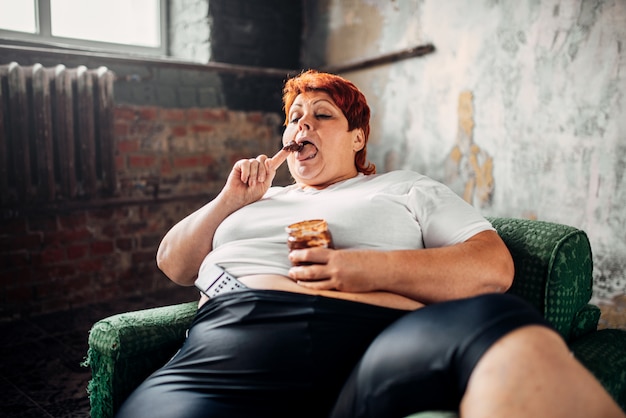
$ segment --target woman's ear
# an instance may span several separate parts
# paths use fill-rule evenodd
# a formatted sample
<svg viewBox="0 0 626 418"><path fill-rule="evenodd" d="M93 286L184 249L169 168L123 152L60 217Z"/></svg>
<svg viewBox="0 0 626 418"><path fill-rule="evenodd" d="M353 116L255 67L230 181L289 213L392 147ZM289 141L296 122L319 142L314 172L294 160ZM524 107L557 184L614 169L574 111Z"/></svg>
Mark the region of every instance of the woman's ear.
<svg viewBox="0 0 626 418"><path fill-rule="evenodd" d="M365 138L364 131L360 128L358 128L354 130L353 140L353 149L356 153L357 152L361 150L365 147Z"/></svg>

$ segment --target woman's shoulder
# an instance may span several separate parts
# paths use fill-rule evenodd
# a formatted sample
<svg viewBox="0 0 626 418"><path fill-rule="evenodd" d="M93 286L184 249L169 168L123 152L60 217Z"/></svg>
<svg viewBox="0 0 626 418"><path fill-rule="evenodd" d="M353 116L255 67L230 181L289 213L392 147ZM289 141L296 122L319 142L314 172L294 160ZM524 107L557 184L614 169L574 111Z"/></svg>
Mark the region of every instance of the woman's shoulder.
<svg viewBox="0 0 626 418"><path fill-rule="evenodd" d="M368 187L372 189L383 190L393 194L402 194L415 192L424 193L428 193L445 194L449 188L439 181L418 172L409 170L393 170L393 171L365 176L364 187Z"/></svg>
<svg viewBox="0 0 626 418"><path fill-rule="evenodd" d="M414 171L406 170L396 170L387 172L360 176L352 184L350 188L357 189L364 193L377 193L397 195L402 195L407 193L419 184L422 179L426 179L427 177Z"/></svg>
<svg viewBox="0 0 626 418"><path fill-rule="evenodd" d="M387 182L415 182L421 180L428 179L428 177L424 175L414 171L408 170L395 170L391 171L377 174L373 174L365 177L372 181Z"/></svg>

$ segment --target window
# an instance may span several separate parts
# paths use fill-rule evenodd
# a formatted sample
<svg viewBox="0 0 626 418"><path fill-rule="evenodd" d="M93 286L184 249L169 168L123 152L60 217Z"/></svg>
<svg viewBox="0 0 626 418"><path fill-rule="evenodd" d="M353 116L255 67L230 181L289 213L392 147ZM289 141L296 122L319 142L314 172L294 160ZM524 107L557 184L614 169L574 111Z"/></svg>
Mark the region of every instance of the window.
<svg viewBox="0 0 626 418"><path fill-rule="evenodd" d="M3 13L0 13L0 28L15 31L30 33L36 33L37 29L36 18L36 10L34 0L17 2L10 0L0 0L0 9Z"/></svg>
<svg viewBox="0 0 626 418"><path fill-rule="evenodd" d="M37 42L59 44L111 51L133 52L154 55L166 55L166 0L0 0L0 37Z"/></svg>

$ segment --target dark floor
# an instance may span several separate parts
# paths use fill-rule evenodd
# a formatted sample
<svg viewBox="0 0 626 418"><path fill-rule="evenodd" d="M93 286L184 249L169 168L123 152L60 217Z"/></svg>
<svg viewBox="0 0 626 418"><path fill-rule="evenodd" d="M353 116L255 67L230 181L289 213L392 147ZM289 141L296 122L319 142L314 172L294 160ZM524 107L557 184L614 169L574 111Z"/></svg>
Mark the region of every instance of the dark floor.
<svg viewBox="0 0 626 418"><path fill-rule="evenodd" d="M63 417L89 417L89 403L86 391L87 383L91 376L89 369L80 365L86 356L88 331L95 322L112 314L194 300L196 295L192 288L181 288L163 291L148 296L128 298L57 313L16 320L11 322L0 323L0 360L0 417L40 418Z"/></svg>

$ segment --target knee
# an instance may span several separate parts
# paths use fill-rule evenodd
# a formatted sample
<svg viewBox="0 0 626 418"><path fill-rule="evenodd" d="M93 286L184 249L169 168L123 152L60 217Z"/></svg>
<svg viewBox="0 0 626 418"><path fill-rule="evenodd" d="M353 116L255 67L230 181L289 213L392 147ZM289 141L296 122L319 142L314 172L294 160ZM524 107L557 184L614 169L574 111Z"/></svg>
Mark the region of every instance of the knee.
<svg viewBox="0 0 626 418"><path fill-rule="evenodd" d="M502 361L512 362L516 362L516 359L524 359L523 364L528 368L528 361L534 365L544 364L549 367L555 359L564 357L573 357L562 337L554 330L548 327L534 324L527 324L526 326L522 326L504 335L491 345L485 352L480 361L483 362L492 359L501 358Z"/></svg>

